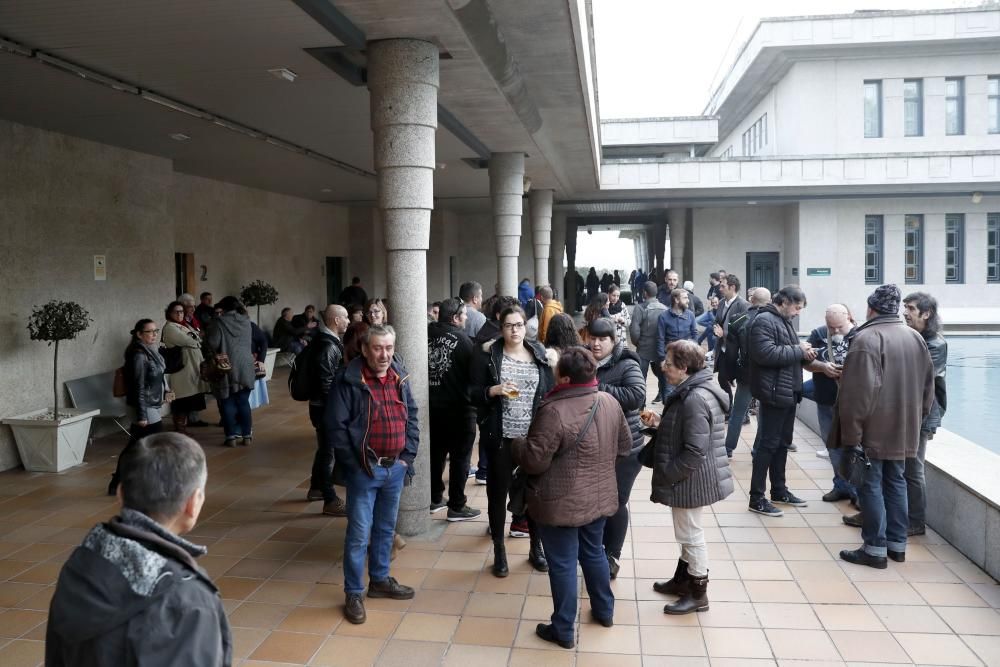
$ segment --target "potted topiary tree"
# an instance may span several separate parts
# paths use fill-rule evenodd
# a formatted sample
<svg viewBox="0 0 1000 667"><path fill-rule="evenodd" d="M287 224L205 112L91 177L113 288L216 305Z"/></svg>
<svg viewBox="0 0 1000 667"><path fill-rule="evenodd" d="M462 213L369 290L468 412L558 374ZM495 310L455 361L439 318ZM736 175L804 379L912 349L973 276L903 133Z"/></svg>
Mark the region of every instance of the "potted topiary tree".
<svg viewBox="0 0 1000 667"><path fill-rule="evenodd" d="M255 280L248 285L241 287L240 298L246 307L256 306L257 323L260 327L260 305L273 305L278 299L278 292L273 286L266 282L261 280Z"/></svg>
<svg viewBox="0 0 1000 667"><path fill-rule="evenodd" d="M31 340L43 340L54 347L53 382L53 406L2 420L12 428L19 453L26 470L34 472L58 472L82 462L89 437L91 419L99 414L99 410L60 409L58 374L59 343L64 340L72 340L90 325L89 313L77 303L53 300L42 306L33 308L27 326Z"/></svg>

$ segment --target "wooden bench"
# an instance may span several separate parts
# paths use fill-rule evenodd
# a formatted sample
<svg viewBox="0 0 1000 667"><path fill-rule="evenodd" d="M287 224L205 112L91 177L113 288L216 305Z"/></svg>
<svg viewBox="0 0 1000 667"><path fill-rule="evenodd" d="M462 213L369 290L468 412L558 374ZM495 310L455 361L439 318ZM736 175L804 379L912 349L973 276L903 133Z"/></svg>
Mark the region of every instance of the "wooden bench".
<svg viewBox="0 0 1000 667"><path fill-rule="evenodd" d="M115 397L113 393L114 371L109 371L104 373L88 376L65 382L70 401L75 409L100 410L99 418L111 418L126 434L129 430L120 421L127 417L127 405L124 397Z"/></svg>

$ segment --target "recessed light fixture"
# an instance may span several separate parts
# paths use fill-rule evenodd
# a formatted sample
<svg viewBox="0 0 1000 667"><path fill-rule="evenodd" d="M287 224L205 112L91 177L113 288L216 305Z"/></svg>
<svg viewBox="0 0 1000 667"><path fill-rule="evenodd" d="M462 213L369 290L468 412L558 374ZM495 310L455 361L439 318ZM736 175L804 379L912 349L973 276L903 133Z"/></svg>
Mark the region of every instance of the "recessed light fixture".
<svg viewBox="0 0 1000 667"><path fill-rule="evenodd" d="M324 187L326 188L322 188L321 191L323 193L331 193L332 191L332 189L328 187Z"/></svg>
<svg viewBox="0 0 1000 667"><path fill-rule="evenodd" d="M747 205L751 205L752 206L757 205L757 201L747 201Z"/></svg>
<svg viewBox="0 0 1000 667"><path fill-rule="evenodd" d="M284 68L275 68L267 70L271 75L279 79L289 82L294 82L298 75L290 69Z"/></svg>
<svg viewBox="0 0 1000 667"><path fill-rule="evenodd" d="M183 133L178 132L176 133L172 133L168 135L171 139L179 142L183 142L188 141L191 137Z"/></svg>

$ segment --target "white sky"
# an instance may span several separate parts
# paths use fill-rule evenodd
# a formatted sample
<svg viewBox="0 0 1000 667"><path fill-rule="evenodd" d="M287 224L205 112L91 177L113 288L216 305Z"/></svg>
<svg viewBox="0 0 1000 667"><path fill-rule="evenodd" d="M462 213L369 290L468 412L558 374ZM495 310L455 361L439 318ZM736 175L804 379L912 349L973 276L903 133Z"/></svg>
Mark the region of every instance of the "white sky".
<svg viewBox="0 0 1000 667"><path fill-rule="evenodd" d="M593 0L600 114L604 119L615 118L697 115L702 113L712 91L725 75L742 45L747 41L762 17L849 13L857 9L923 9L964 7L982 4L979 0L870 0L864 3L853 0L706 0L684 3L668 0Z"/></svg>

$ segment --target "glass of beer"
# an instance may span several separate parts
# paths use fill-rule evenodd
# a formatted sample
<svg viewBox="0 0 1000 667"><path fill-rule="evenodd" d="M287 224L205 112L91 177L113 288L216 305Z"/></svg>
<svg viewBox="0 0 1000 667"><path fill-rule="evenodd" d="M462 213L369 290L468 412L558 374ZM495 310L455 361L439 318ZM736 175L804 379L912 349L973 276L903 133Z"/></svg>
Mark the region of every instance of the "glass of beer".
<svg viewBox="0 0 1000 667"><path fill-rule="evenodd" d="M516 383L508 381L508 382L503 383L502 388L503 395L507 398L512 400L519 398L520 393L519 391L519 387Z"/></svg>

